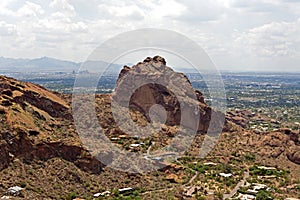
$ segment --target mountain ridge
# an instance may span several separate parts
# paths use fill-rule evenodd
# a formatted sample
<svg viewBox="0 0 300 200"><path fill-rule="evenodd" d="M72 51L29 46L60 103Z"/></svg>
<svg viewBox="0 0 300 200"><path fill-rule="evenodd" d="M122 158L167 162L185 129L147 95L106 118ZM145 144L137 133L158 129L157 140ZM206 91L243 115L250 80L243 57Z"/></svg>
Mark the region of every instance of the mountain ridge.
<svg viewBox="0 0 300 200"><path fill-rule="evenodd" d="M286 197L290 196L297 197L297 182L300 176L299 133L286 129L262 133L256 133L248 129L245 125L249 116L246 112L227 113L225 126L216 145L205 159L200 159L196 156L206 134L197 134L185 157L173 163L167 163L161 158L155 158L157 162L163 162L167 165L159 170L145 174L132 174L111 169L92 156L80 141L72 118L71 95L56 93L34 84L24 82L11 78L0 76L0 161L0 194L4 194L8 188L17 185L24 187L23 197L16 197L16 199L71 199L71 195L88 199L98 192L110 191L112 199L120 197L125 198L116 192L120 188L133 188L144 199L153 199L153 195L159 195L158 199L166 198L167 191L174 192L174 199L186 198L185 191L190 186L198 189L190 199L196 199L197 195L205 195L213 188L217 188L210 197L216 199L218 193L226 193L235 184L221 185L223 179L218 174L210 175L213 171L223 169L232 173L233 178L226 180L235 183L243 178L240 174L244 170L250 170L260 165L275 167L281 173L287 171L285 175L273 180L275 186L279 188L281 184L290 190L275 195ZM96 94L95 108L99 124L103 127L105 135L119 148L132 152L147 153L163 147L172 141L178 130L178 121L172 119L170 124L162 125L161 131L148 138L140 140L127 134L118 127L112 114L111 107L112 94L101 95ZM149 123L149 117L146 113L148 107L138 107L144 99L138 101L141 96L137 93L130 115L134 122L143 125ZM165 100L157 95L161 92L167 92L162 88L158 88L154 85L149 94L155 94L152 103L158 100L175 108L177 103L170 104L173 100L171 93ZM137 70L154 62L155 66L160 67L161 58L148 58L143 62L139 63L140 67L133 67ZM207 172L204 164L211 162L218 166ZM215 185L207 189L208 183ZM199 92L199 102L203 101ZM126 71L122 76L131 72ZM264 184L271 184L269 180ZM256 181L255 175L251 174Z"/></svg>
<svg viewBox="0 0 300 200"><path fill-rule="evenodd" d="M26 59L20 58L19 59L11 58L0 57L0 70L11 72L24 72L24 70L28 70L24 73L33 72L67 72L72 73L73 71L78 72L81 66L89 69L92 71L96 71L100 68L102 69L107 66L111 66L107 69L113 73L118 73L122 66L118 64L111 64L104 61L100 61L88 60L84 62L75 62L66 60L62 60L54 58L44 56L39 58L30 59Z"/></svg>

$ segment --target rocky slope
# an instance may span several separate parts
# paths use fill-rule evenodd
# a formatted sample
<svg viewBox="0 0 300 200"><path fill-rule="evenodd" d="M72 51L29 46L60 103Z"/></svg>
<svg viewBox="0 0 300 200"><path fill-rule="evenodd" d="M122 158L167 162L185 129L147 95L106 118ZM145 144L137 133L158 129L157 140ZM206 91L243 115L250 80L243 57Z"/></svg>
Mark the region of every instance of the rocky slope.
<svg viewBox="0 0 300 200"><path fill-rule="evenodd" d="M99 122L108 138L118 147L133 152L140 152L145 154L168 145L177 134L182 117L188 119L185 127L197 127L198 133L186 155L180 162L173 163L163 169L146 174L131 174L113 170L105 166L92 156L82 145L76 131L72 117L71 102L71 96L51 92L40 86L15 80L11 78L0 76L0 195L4 195L6 190L10 187L16 185L24 187L25 191L23 195L25 199L70 199L75 196L91 199L93 194L107 190L113 193L111 197L118 197L117 189L124 187L131 187L140 193L140 197L144 199L162 198L179 199L186 198L183 191L186 186L195 185L200 196L215 188L215 194L229 190L232 186L212 186L209 190L207 185L200 183L207 178L205 173L194 173L195 168L189 169L197 163L215 162L222 166L229 166L238 170L237 174L249 166L254 165L266 165L291 170L287 181L283 187L295 187L300 176L300 134L286 129L271 132L257 133L247 129L247 120L252 117L250 113L227 113L225 126L217 144L213 150L204 160L192 156L198 154L213 113L221 117L225 117L222 113L212 110L205 102L201 92L193 89L188 79L182 74L176 73L166 65L166 61L160 57L148 58L132 67L124 67L119 76L116 92L111 95L96 95L96 111ZM148 138L138 139L122 131L115 121L112 113L111 100L117 100L121 104L129 101L130 115L133 121L143 127L150 123L152 119L149 112L154 104L160 104L166 111L166 125L161 125L161 130ZM122 84L133 88L140 84L130 77L138 74L141 80L146 75L155 78L163 74L172 74L172 81L160 80L172 89L155 84L145 84L138 88L128 100L122 90L118 90ZM191 112L192 105L196 105L199 112L189 115L183 115L180 102L183 98L187 103L183 104ZM296 198L297 188L291 191L281 192L283 197L293 194ZM218 124L212 124L218 127L224 123L220 120ZM164 118L163 114L158 111L157 116ZM237 180L242 177L235 174ZM218 195L209 196L216 199ZM137 85L129 85L125 83L132 83ZM194 195L191 199L197 199ZM200 116L200 121L196 116Z"/></svg>
<svg viewBox="0 0 300 200"><path fill-rule="evenodd" d="M274 129L277 131L267 131L263 132L255 130L251 130L242 140L246 141L243 146L247 145L247 147L251 147L255 148L255 152L259 154L262 157L269 157L273 158L284 157L293 163L300 164L300 132L294 131L287 128ZM247 128L249 131L248 122L252 120L262 119L261 117L254 114L249 111L242 110L238 110L234 111L230 111L226 113L227 125L231 123L240 127L244 129L243 132L247 132Z"/></svg>
<svg viewBox="0 0 300 200"><path fill-rule="evenodd" d="M74 162L80 168L97 172L101 172L101 164L95 159L88 155L87 151L81 147L79 139L74 129L68 127L71 123L71 113L70 106L61 98L58 95L48 91L44 88L30 83L25 83L9 78L0 76L0 105L1 127L0 133L1 149L0 160L1 158L0 169L7 167L9 163L13 158L17 158L28 161L35 159L47 160L54 157L60 157L66 160Z"/></svg>

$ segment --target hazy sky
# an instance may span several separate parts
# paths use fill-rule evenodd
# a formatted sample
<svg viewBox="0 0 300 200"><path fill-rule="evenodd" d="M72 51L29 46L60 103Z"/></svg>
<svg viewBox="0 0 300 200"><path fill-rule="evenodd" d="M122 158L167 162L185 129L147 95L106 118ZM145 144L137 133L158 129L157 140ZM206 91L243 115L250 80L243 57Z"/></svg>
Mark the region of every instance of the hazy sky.
<svg viewBox="0 0 300 200"><path fill-rule="evenodd" d="M176 31L185 35L200 44L220 69L239 70L251 70L300 71L300 0L202 0L89 0L55 0L51 1L39 0L0 0L0 56L9 57L35 58L45 56L75 61L83 61L103 41L119 33L140 28L162 28Z"/></svg>

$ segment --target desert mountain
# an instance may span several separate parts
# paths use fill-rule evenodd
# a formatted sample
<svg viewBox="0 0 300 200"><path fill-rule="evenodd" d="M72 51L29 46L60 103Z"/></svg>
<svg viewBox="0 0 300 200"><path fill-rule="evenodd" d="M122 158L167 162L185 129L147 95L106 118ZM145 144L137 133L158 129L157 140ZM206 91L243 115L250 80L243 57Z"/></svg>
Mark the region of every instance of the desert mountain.
<svg viewBox="0 0 300 200"><path fill-rule="evenodd" d="M48 57L44 57L32 59L20 59L8 58L0 57L0 70L6 72L25 72L23 71L32 72L67 72L71 73L73 70L77 72L82 64L86 67L91 71L96 71L100 68L104 68L110 64L110 70L106 73L110 73L117 74L122 66L117 64L112 64L102 61L98 61L88 60L84 62L76 62L64 60L57 59Z"/></svg>
<svg viewBox="0 0 300 200"><path fill-rule="evenodd" d="M199 132L206 133L212 120L212 116L214 116L214 128L221 131L224 123L224 115L220 112L215 111L205 103L204 98L201 92L194 89L186 76L182 73L174 72L171 68L166 66L166 62L164 58L158 56L152 57L154 58L149 57L131 68L126 66L122 69L117 80L116 89L112 97L116 101L123 107L128 105L128 102L131 110L135 110L141 112L150 122L150 117L149 115L151 107L156 104L160 105L164 109L166 110L166 125L173 126L182 126L197 130ZM162 115L161 110L157 110L157 115ZM162 116L157 116L158 118L162 118Z"/></svg>
<svg viewBox="0 0 300 200"><path fill-rule="evenodd" d="M145 60L131 67L125 66L120 73L117 83L117 88L113 94L97 95L95 105L98 120L106 136L119 148L132 152L137 152L146 155L169 144L177 135L182 117L189 120L184 124L186 128L198 127L196 136L184 157L172 163L168 163L162 158L155 158L158 162L162 162L165 167L159 170L146 174L132 174L114 170L107 167L90 154L80 141L73 120L71 104L71 95L55 93L35 84L23 82L0 75L0 195L4 195L8 188L16 185L24 188L23 196L15 197L21 199L72 199L76 197L91 199L95 193L103 192L107 190L111 192L111 198L124 198L117 189L131 187L136 191L134 198L152 199L154 198L163 199L169 194L171 198L178 199L186 198L185 193L186 188L195 188L194 195L188 198L196 199L195 194L217 199L219 193L225 193L233 189L236 184L244 178L242 171L257 165L275 166L283 172L290 171L282 177L270 181L274 187L283 187L277 195L284 198L290 195L297 197L297 182L300 176L300 145L299 132L294 132L287 129L263 133L256 133L247 129L247 119L251 116L246 113L227 113L224 128L217 144L205 159L197 158L203 140L208 129L212 114L225 117L223 114L210 108L205 102L201 92L193 89L188 80L183 74L174 72L171 68L166 67L166 62L162 57L145 58ZM114 100L122 107L129 101L131 119L142 127L150 123L153 118L149 113L152 105L157 104L161 105L167 113L161 113L159 109L154 111L156 117L165 119L165 124L161 124L161 130L147 138L140 139L121 130L114 118L111 105ZM171 88L184 88L179 90L170 90L157 84L144 84L140 87L138 81L146 75L156 78L161 74L174 74L171 81L166 81ZM229 183L224 184L215 172L225 172L221 170L230 171L233 177ZM192 109L192 105L196 105L198 111L190 115L181 112L183 106ZM138 87L129 98L120 89L125 86L134 88ZM220 127L224 121L220 120L210 126ZM213 163L212 171L204 163ZM130 78L134 75L141 78L136 81ZM182 97L187 103L181 105ZM182 140L175 144L180 147ZM200 116L200 120L196 120L196 116Z"/></svg>
<svg viewBox="0 0 300 200"><path fill-rule="evenodd" d="M65 71L72 72L72 70L76 70L80 67L80 63L76 63L74 62L61 60L47 57L43 57L34 59L17 59L0 57L0 69L3 70L10 72L24 72L24 70L35 71L35 72L46 71Z"/></svg>

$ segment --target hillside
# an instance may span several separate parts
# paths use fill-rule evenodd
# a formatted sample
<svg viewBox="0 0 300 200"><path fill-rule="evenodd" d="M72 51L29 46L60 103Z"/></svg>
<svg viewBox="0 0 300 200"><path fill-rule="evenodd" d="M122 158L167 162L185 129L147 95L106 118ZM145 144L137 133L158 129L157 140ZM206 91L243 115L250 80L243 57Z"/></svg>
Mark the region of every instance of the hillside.
<svg viewBox="0 0 300 200"><path fill-rule="evenodd" d="M7 191L10 187L18 186L23 188L22 193L13 199L72 199L76 197L87 199L93 199L95 194L109 190L110 195L99 199L171 199L221 199L234 189L239 182L246 178L245 173L250 172L247 181L250 185L256 182L266 184L271 190L271 195L278 199L283 199L289 197L300 198L300 144L299 133L288 129L281 129L273 132L259 133L249 130L243 124L252 117L244 113L227 113L224 128L217 144L204 160L197 157L208 128L212 112L224 117L222 113L212 110L205 102L200 91L194 90L184 91L190 92L197 97L196 101L184 93L176 99L173 93L165 88L154 84L147 85L139 89L130 100L130 116L134 122L143 127L152 121L149 115L150 104L160 103L167 111L165 125L159 124L162 130L146 138L140 139L123 132L116 123L111 108L111 100L120 97L118 88L126 74L134 73L138 71L142 74L152 73L157 74L162 72L152 67L157 65L168 71L165 60L159 57L153 57L145 60L132 67L124 67L120 74L115 93L106 95L96 95L96 111L99 123L104 129L104 133L117 147L132 152L138 152L145 155L155 151L171 143L179 129L181 113L178 106L178 101L184 97L191 103L196 103L199 107L200 121L193 121L194 116L185 116L188 120L187 127L192 127L197 123L199 128L191 146L184 156L173 161L158 159L163 168L149 173L128 173L112 169L92 156L81 142L75 127L71 105L71 95L62 94L51 92L40 86L1 76L0 83L0 196L8 195ZM175 77L179 76L182 84L190 84L188 79L182 74L176 73ZM129 187L134 190L127 193L123 193L117 189ZM224 178L220 173L231 174L230 178ZM159 119L165 115L157 111L156 115ZM260 169L261 166L274 167L268 170Z"/></svg>

